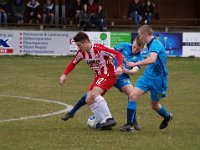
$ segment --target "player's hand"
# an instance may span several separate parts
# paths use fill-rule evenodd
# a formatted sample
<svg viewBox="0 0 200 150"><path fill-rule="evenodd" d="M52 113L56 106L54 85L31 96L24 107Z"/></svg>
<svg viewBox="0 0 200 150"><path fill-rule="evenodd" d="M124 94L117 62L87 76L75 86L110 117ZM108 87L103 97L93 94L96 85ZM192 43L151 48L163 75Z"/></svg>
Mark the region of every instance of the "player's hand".
<svg viewBox="0 0 200 150"><path fill-rule="evenodd" d="M66 79L66 75L64 73L60 78L59 82L60 82L61 85L63 85Z"/></svg>
<svg viewBox="0 0 200 150"><path fill-rule="evenodd" d="M129 74L129 70L124 68L123 71L123 73L128 74Z"/></svg>
<svg viewBox="0 0 200 150"><path fill-rule="evenodd" d="M136 66L134 62L127 62L126 65L128 67L135 67Z"/></svg>
<svg viewBox="0 0 200 150"><path fill-rule="evenodd" d="M123 72L123 70L121 66L117 67L116 73L117 75L121 75Z"/></svg>

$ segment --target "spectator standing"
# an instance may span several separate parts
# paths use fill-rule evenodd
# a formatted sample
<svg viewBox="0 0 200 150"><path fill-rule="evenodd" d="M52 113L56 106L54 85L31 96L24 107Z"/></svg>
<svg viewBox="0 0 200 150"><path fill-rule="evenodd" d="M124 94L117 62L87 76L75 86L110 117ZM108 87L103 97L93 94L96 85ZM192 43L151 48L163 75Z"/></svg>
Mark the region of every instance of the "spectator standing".
<svg viewBox="0 0 200 150"><path fill-rule="evenodd" d="M90 27L90 21L91 15L90 17L90 12L88 11L87 4L85 4L84 3L83 8L80 12L79 19L79 24L78 25L81 29L82 27L84 31L87 31Z"/></svg>
<svg viewBox="0 0 200 150"><path fill-rule="evenodd" d="M24 18L25 8L24 1L22 0L12 0L11 3L11 14L14 18L14 20L16 23L20 23L19 24L24 22Z"/></svg>
<svg viewBox="0 0 200 150"><path fill-rule="evenodd" d="M145 5L143 7L144 19L144 23L150 25L151 24L154 11L154 7L152 2L150 1L152 0L147 0Z"/></svg>
<svg viewBox="0 0 200 150"><path fill-rule="evenodd" d="M135 0L129 4L128 9L128 19L130 20L134 20L135 24L138 25L139 25L141 20L142 20L142 2L141 4L140 0Z"/></svg>
<svg viewBox="0 0 200 150"><path fill-rule="evenodd" d="M40 23L41 21L40 6L40 3L36 0L30 0L27 5L26 8L26 13L27 17L26 18L28 23L35 23L33 22Z"/></svg>
<svg viewBox="0 0 200 150"><path fill-rule="evenodd" d="M0 0L0 24L5 23L3 24L7 24L7 20L8 10L8 2L4 0Z"/></svg>
<svg viewBox="0 0 200 150"><path fill-rule="evenodd" d="M45 24L53 24L55 19L55 6L53 2L51 1L53 0L46 0L46 2L44 6L43 22Z"/></svg>

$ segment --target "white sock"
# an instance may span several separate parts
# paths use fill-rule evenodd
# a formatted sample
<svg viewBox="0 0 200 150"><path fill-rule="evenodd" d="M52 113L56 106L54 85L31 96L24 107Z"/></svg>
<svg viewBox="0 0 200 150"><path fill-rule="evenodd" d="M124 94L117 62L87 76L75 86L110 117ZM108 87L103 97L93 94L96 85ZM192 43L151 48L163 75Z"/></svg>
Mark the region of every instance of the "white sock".
<svg viewBox="0 0 200 150"><path fill-rule="evenodd" d="M100 108L98 103L96 102L95 102L89 106L91 110L97 118L98 120L101 124L106 122L106 119L103 113Z"/></svg>
<svg viewBox="0 0 200 150"><path fill-rule="evenodd" d="M98 95L95 99L95 102L98 103L99 107L100 108L102 113L104 114L104 118L105 120L109 118L112 118L112 115L111 114L108 106L107 103L103 97L99 95L99 97Z"/></svg>

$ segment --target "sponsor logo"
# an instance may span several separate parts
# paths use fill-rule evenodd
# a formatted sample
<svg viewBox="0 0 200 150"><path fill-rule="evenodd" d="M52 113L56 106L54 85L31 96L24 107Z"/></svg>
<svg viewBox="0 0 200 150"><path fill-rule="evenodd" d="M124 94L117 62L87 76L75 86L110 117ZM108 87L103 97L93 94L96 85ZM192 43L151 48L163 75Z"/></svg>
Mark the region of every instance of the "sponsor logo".
<svg viewBox="0 0 200 150"><path fill-rule="evenodd" d="M6 54L9 53L13 53L13 48L9 45L8 40L9 42L9 39L3 40L5 39L0 39L0 55L2 53Z"/></svg>

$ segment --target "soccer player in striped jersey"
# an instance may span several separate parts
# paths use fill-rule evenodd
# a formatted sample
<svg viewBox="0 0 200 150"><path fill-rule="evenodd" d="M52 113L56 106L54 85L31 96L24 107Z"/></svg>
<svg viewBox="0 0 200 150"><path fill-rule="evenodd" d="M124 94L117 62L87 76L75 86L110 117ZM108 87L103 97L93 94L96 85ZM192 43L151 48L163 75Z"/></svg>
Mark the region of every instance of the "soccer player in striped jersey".
<svg viewBox="0 0 200 150"><path fill-rule="evenodd" d="M116 83L114 86L118 89L123 92L124 92L128 97L133 89L133 85L131 83L129 74L130 75L134 75L138 70L139 72L140 66L132 67L126 67L126 63L132 61L130 62L135 62L143 60L143 57L141 53L142 48L143 50L144 44L137 36L136 39L131 44L125 42L121 43L114 47L115 50L120 52L123 56L123 63L124 67L123 70L123 74L119 75ZM86 104L85 101L87 94L84 94L81 98L73 108L70 112L66 113L62 118L62 120L66 121L67 120L70 118L72 118L76 112L81 107ZM139 130L140 128L139 124L137 123L136 118L133 123L136 130ZM116 67L117 65L117 59L114 59L114 63Z"/></svg>
<svg viewBox="0 0 200 150"><path fill-rule="evenodd" d="M89 89L88 94L87 92L86 102L89 106L91 110L94 114L99 120L101 124L100 128L102 129L106 129L116 125L116 123L112 116L107 104L107 103L103 97L102 97L106 92L108 90L115 84L117 79L117 75L122 74L122 56L119 52L112 49L110 49L100 44L92 44L87 34L83 32L80 32L73 38L75 42L79 49L73 59L69 64L60 78L60 84L62 85L65 81L67 76L74 68L80 61L84 59L91 69L96 75L94 80ZM113 60L116 56L118 62L117 67L116 69L113 62Z"/></svg>

